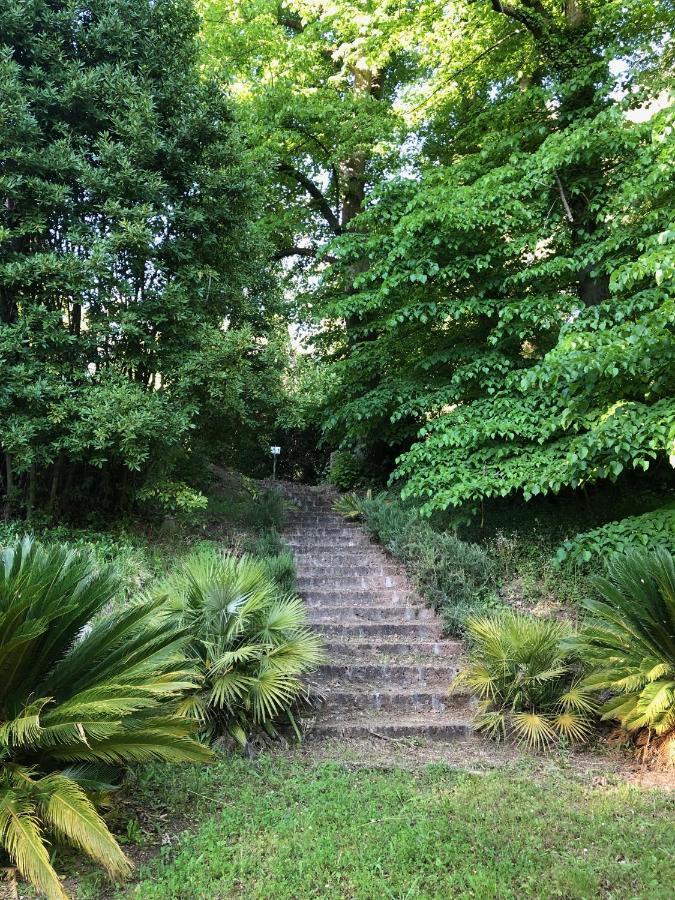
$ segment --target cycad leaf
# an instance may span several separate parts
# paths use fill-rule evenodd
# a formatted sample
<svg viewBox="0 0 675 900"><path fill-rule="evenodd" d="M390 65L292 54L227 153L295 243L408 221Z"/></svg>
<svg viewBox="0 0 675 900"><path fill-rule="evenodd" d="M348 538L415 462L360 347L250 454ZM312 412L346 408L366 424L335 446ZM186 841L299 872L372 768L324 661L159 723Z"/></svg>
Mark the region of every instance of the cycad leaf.
<svg viewBox="0 0 675 900"><path fill-rule="evenodd" d="M21 796L10 788L0 789L0 842L6 849L10 857L21 873L51 900L68 900L57 875L50 863L49 856L43 840L33 806L27 798Z"/></svg>

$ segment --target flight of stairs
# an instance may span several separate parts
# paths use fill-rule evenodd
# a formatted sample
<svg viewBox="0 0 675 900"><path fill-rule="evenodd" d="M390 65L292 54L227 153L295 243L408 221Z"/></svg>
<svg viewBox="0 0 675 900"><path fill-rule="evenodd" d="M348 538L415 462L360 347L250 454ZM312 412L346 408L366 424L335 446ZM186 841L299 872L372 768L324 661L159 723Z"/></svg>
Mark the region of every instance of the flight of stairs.
<svg viewBox="0 0 675 900"><path fill-rule="evenodd" d="M324 638L328 657L312 681L325 700L311 731L312 738L361 738L459 740L471 737L469 697L463 692L448 692L458 666L461 642L443 639L440 621L415 592L402 567L371 541L366 531L331 510L337 495L324 487L318 488L278 481L277 487L294 504L284 537L296 558L299 594L305 599L311 624Z"/></svg>

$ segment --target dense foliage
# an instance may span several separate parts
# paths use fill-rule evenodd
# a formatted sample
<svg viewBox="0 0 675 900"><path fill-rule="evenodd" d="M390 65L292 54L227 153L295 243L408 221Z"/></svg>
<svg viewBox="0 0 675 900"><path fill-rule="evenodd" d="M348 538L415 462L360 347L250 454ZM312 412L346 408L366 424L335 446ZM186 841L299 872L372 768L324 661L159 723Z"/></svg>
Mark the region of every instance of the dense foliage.
<svg viewBox="0 0 675 900"><path fill-rule="evenodd" d="M615 557L611 563L606 577L596 578L593 583L602 597L585 602L591 618L581 638L580 649L595 671L586 680L584 686L595 691L611 691L613 695L601 708L603 719L616 721L628 732L644 738L642 742L649 750L649 738L654 737L671 764L675 763L675 567L673 556L663 549L650 553L643 551Z"/></svg>
<svg viewBox="0 0 675 900"><path fill-rule="evenodd" d="M240 88L252 123L261 130L272 166L268 211L281 257L295 260L291 273L308 275L299 307L322 332L311 338L330 368L323 411L324 436L334 445L355 449L363 463L401 480L404 495L421 500L425 512L451 507L474 512L488 498L580 492L596 482L629 481L633 472L649 472L671 491L666 463L675 439L673 307L673 109L668 88L675 6L668 3L525 0L501 2L304 2L235 4L214 0L206 4L207 61Z"/></svg>
<svg viewBox="0 0 675 900"><path fill-rule="evenodd" d="M255 728L264 728L271 734L282 719L293 721L292 708L301 698L304 688L302 676L314 669L321 658L321 641L307 628L304 604L298 596L285 591L293 574L293 565L288 553L270 560L201 553L187 560L182 570L169 580L164 589L172 597L176 618L190 631L192 656L204 676L204 689L188 697L183 704L184 713L201 721L205 732L212 736L228 731L242 746L246 746Z"/></svg>
<svg viewBox="0 0 675 900"><path fill-rule="evenodd" d="M353 495L341 498L335 505L335 510L349 518L362 518L367 528L391 553L402 561L428 603L440 613L449 634L463 634L467 618L499 605L495 594L495 565L490 555L477 545L461 540L451 532L435 530L428 521L420 517L416 509L401 503L397 498L381 493L374 496L369 492L364 498Z"/></svg>
<svg viewBox="0 0 675 900"><path fill-rule="evenodd" d="M204 449L225 459L255 453L275 418L286 339L270 336L274 321L273 295L268 290L262 242L253 225L256 210L252 165L222 88L199 73L196 36L200 22L189 0L100 0L27 3L3 0L0 4L0 392L1 489L7 513L29 513L39 503L62 513L95 496L97 509L119 509L137 498L171 511L200 503L181 482L195 457Z"/></svg>
<svg viewBox="0 0 675 900"><path fill-rule="evenodd" d="M581 667L573 651L563 645L566 638L570 638L570 629L566 624L509 610L490 617L471 618L468 622L470 648L468 664L456 679L456 684L468 685L480 698L475 726L499 740L510 734L529 746L542 748L561 738L581 743L591 735L595 703L590 689L580 684Z"/></svg>
<svg viewBox="0 0 675 900"><path fill-rule="evenodd" d="M183 651L187 636L157 602L133 603L118 613L99 616L119 588L112 568L97 569L91 556L56 545L46 548L26 539L0 553L0 849L23 874L51 899L66 896L50 861L47 836L81 849L113 874L124 874L130 866L90 800L105 788L94 766L160 759L176 761L209 759L208 750L190 738L196 723L176 714L177 697L194 686L194 678Z"/></svg>

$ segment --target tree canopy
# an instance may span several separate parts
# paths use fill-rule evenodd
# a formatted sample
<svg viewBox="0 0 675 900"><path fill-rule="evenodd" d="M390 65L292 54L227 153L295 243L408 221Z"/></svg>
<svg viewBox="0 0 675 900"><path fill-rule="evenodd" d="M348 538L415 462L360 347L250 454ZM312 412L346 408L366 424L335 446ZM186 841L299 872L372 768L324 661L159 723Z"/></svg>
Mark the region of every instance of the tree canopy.
<svg viewBox="0 0 675 900"><path fill-rule="evenodd" d="M658 468L674 449L673 249L673 110L669 85L673 4L529 0L439 3L341 2L214 2L204 3L208 61L235 85L260 133L271 166L268 214L277 255L295 261L285 272L311 276L298 283L299 308L314 324L313 342L328 367L330 385L322 424L328 441L394 466L393 478L427 510L471 507L494 495L530 497L619 478L628 470Z"/></svg>
<svg viewBox="0 0 675 900"><path fill-rule="evenodd" d="M624 479L637 470L669 485L675 432L672 41L674 3L637 0L205 0L131 4L21 3L4 0L3 145L0 275L4 391L2 436L8 493L60 492L66 464L142 473L146 494L157 479L173 478L197 452L248 461L270 433L285 434L299 456L310 457L320 427L324 447L351 449L368 472L390 479L425 510L475 510L488 498L551 495ZM305 347L295 361L288 351L287 323Z"/></svg>
<svg viewBox="0 0 675 900"><path fill-rule="evenodd" d="M264 417L276 387L259 381L273 346L259 341L271 332L276 303L266 276L264 244L255 230L256 207L253 164L242 141L231 102L217 81L200 76L197 38L200 22L190 0L29 3L1 0L0 119L2 155L0 167L0 442L4 451L3 482L8 508L17 512L43 500L57 508L96 492L97 505L118 507L143 488L148 498L161 495L186 503L193 495L176 481L176 472L204 442L220 453L231 440L231 428L245 433L248 423Z"/></svg>

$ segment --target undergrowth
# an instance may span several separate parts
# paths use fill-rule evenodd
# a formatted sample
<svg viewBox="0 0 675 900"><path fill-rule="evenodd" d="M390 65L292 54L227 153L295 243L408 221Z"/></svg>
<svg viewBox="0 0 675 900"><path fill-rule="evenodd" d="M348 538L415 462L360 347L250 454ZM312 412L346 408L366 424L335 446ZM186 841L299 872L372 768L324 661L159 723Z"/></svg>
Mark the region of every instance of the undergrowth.
<svg viewBox="0 0 675 900"><path fill-rule="evenodd" d="M467 617L500 606L496 590L497 584L497 569L491 556L480 546L463 541L450 532L437 532L427 520L420 518L415 509L405 505L398 499L383 493L360 501L361 513L368 529L389 551L406 565L420 592L432 607L442 615L447 633L458 635L463 633Z"/></svg>

